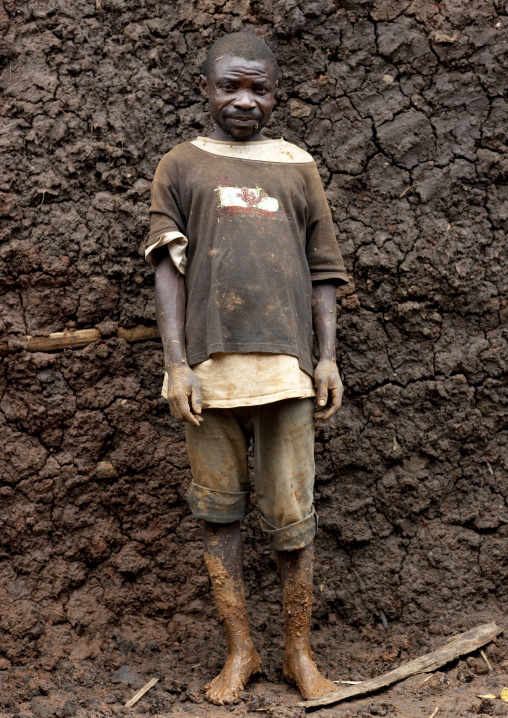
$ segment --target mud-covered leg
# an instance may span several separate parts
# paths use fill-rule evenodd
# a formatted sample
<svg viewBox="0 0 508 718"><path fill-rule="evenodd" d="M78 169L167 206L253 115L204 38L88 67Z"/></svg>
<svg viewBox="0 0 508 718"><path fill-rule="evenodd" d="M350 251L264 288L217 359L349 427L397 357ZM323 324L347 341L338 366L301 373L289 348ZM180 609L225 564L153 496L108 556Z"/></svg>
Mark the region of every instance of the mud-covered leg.
<svg viewBox="0 0 508 718"><path fill-rule="evenodd" d="M310 643L310 628L312 604L312 587L314 554L313 543L302 549L277 552L282 585L286 639L286 656L283 668L284 678L290 683L298 687L304 699L309 699L337 690L337 686L320 674L314 661Z"/></svg>
<svg viewBox="0 0 508 718"><path fill-rule="evenodd" d="M261 670L261 660L253 645L250 635L243 581L243 546L238 522L227 524L212 524L204 521L205 560L212 584L220 618L224 626L227 644L227 657L224 667L218 676L205 686L206 699L219 706L234 702L252 675Z"/></svg>

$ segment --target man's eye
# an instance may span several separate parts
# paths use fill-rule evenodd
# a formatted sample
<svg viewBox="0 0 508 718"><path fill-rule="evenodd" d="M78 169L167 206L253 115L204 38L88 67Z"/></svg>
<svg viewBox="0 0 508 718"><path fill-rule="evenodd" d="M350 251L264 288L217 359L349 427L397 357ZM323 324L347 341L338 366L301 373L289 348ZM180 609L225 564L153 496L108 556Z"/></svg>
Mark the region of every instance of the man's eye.
<svg viewBox="0 0 508 718"><path fill-rule="evenodd" d="M255 90L257 94L267 94L268 90L267 88L261 87L260 88L256 88L256 90Z"/></svg>

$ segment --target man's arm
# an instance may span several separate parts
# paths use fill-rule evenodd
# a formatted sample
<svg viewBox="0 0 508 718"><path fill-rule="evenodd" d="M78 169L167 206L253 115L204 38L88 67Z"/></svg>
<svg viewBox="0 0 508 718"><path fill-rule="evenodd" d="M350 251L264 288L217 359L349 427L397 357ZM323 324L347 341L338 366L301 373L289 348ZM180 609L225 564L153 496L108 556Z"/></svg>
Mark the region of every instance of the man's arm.
<svg viewBox="0 0 508 718"><path fill-rule="evenodd" d="M317 339L320 359L314 373L314 378L317 390L318 405L322 409L314 414L315 419L327 420L339 410L342 401L343 387L337 368L335 343L336 339L336 298L334 285L325 283L312 285L312 311L313 323Z"/></svg>
<svg viewBox="0 0 508 718"><path fill-rule="evenodd" d="M202 403L201 388L197 378L188 365L185 352L185 329L186 293L183 275L175 267L166 246L154 256L157 263L155 274L155 299L156 315L164 350L164 362L169 381L168 390L168 397L171 413L176 419L199 426L202 421L201 412Z"/></svg>

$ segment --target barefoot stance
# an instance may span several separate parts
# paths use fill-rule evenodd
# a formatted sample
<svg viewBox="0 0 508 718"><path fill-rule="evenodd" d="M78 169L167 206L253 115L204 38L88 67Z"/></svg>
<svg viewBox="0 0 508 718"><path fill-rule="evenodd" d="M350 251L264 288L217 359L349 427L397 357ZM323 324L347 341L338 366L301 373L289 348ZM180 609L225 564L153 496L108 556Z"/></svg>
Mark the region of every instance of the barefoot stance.
<svg viewBox="0 0 508 718"><path fill-rule="evenodd" d="M286 655L286 659L283 668L283 677L289 684L294 685L299 689L302 696L305 700L316 698L324 694L337 691L338 687L319 673L310 651L302 650Z"/></svg>
<svg viewBox="0 0 508 718"><path fill-rule="evenodd" d="M248 681L252 675L261 671L261 660L256 650L252 647L248 650L239 650L229 653L222 671L209 683L204 686L206 700L217 705L224 705L232 703L236 700Z"/></svg>

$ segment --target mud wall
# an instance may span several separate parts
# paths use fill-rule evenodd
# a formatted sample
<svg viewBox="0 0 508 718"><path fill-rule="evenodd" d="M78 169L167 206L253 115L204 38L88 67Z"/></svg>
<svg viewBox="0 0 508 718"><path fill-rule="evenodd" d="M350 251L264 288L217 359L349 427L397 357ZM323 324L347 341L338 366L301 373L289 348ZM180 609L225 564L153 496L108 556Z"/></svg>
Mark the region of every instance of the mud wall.
<svg viewBox="0 0 508 718"><path fill-rule="evenodd" d="M227 2L150 0L3 0L1 54L3 174L1 179L0 328L11 352L0 360L0 660L55 666L62 657L91 658L112 645L139 648L201 635L215 614L203 565L199 529L183 502L189 471L182 430L160 397L162 354L158 341L130 345L114 336L116 328L154 323L153 270L144 263L141 247L147 231L149 186L158 159L176 143L209 131L209 122L195 85L207 45L223 32L249 27L265 36L281 62L281 90L270 131L307 148L318 160L346 261L356 285L341 293L337 343L346 392L341 414L317 432L317 507L320 519L316 572L316 625L369 624L383 611L390 622L428 625L438 634L443 619L506 606L508 531L507 445L501 409L506 406L506 229L508 221L508 164L506 159L508 18L505 3L495 0L400 1L260 0ZM252 511L245 521L246 573L255 630L271 638L281 627L276 569ZM28 353L22 337L96 326L103 339L82 349L53 353Z"/></svg>

